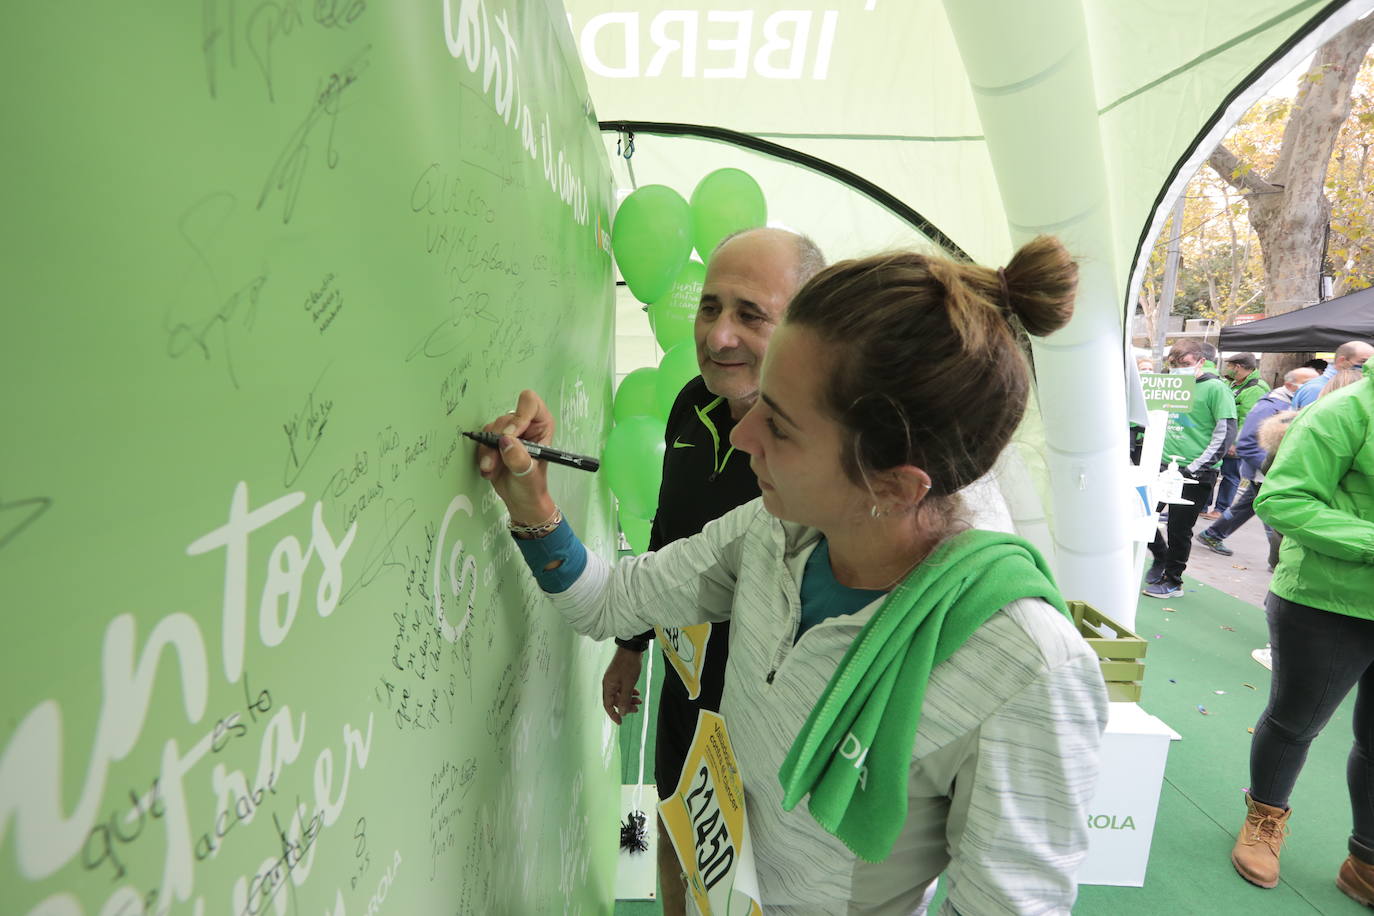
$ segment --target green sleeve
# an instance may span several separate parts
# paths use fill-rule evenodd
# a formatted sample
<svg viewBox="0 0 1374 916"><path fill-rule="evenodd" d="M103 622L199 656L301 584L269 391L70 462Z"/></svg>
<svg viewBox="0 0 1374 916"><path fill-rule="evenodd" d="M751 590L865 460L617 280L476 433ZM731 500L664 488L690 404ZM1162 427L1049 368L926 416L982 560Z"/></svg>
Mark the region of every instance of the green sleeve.
<svg viewBox="0 0 1374 916"><path fill-rule="evenodd" d="M1253 385L1242 389L1237 393L1235 398L1238 423L1243 424L1244 420L1255 404L1266 394L1264 385Z"/></svg>
<svg viewBox="0 0 1374 916"><path fill-rule="evenodd" d="M1236 399L1228 386L1224 382L1213 385L1208 385L1209 393L1214 420L1237 418L1237 408Z"/></svg>
<svg viewBox="0 0 1374 916"><path fill-rule="evenodd" d="M1271 526L1307 549L1349 562L1374 563L1374 523L1335 506L1339 485L1350 469L1367 436L1367 421L1356 398L1348 398L1324 412L1306 408L1287 433L1254 503L1257 514Z"/></svg>

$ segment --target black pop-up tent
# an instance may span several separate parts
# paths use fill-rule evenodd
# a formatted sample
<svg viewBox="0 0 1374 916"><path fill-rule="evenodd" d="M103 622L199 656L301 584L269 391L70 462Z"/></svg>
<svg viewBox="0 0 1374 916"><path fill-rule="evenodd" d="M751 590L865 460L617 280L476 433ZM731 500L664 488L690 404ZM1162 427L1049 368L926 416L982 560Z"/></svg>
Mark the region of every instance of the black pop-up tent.
<svg viewBox="0 0 1374 916"><path fill-rule="evenodd" d="M1374 341L1374 286L1285 314L1240 325L1222 328L1220 336L1220 348L1225 351L1288 352L1331 351L1350 340Z"/></svg>

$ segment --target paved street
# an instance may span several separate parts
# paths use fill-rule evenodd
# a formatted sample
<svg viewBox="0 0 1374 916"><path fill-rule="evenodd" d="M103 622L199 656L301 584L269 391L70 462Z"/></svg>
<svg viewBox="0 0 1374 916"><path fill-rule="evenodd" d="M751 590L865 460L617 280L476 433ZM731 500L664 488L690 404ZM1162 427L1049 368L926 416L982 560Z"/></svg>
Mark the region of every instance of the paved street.
<svg viewBox="0 0 1374 916"><path fill-rule="evenodd" d="M1255 516L1226 540L1226 545L1236 552L1233 557L1224 557L1212 552L1194 539L1186 574L1257 607L1262 610L1270 576L1267 570L1268 545L1260 519ZM1193 534L1203 531L1212 521L1199 518Z"/></svg>

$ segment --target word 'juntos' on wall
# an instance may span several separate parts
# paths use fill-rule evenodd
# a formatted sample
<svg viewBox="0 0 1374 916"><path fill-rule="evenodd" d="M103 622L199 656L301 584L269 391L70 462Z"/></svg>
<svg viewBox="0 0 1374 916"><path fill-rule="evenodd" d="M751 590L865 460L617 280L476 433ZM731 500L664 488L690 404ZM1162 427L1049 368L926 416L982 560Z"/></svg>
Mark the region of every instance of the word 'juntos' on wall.
<svg viewBox="0 0 1374 916"><path fill-rule="evenodd" d="M166 840L163 872L158 883L137 892L125 883L110 900L137 902L132 912L169 912L173 902L193 899L196 865L234 838L233 825L250 821L275 791L283 771L303 753L307 715L294 716L286 703L274 706L267 691L250 694L244 672L249 565L266 569L256 627L262 643L269 648L283 642L296 619L307 574L318 564L314 610L328 618L340 603L344 560L356 534L354 524L338 539L328 530L318 501L311 514L307 546L291 533L279 539L269 553L250 549L251 533L289 514L306 500L296 491L253 509L246 484L240 482L232 493L227 523L190 543L186 552L193 556L223 550L222 663L230 685L245 677L245 705L240 710L215 710L216 719L184 748L174 736L167 739L142 794L135 792L111 805L105 799L111 765L128 758L145 731L160 669L175 671L186 721L194 727L207 719L211 667L199 621L189 613L173 612L156 621L139 646L135 616L118 614L105 628L100 667L100 705L81 791L69 815L63 800L63 712L58 700L41 701L19 724L0 756L0 847L13 840L20 873L31 881L47 879L79 855L88 870L104 870L116 881L125 878L120 851L143 835L148 824L160 824ZM327 746L314 761L314 806L292 801L282 818L280 851L259 872L235 882L236 910L257 911L288 879L299 885L308 873L314 839L341 815L353 766L365 768L372 742L372 714L363 731L344 723L340 764ZM260 732L259 770L253 779L216 761L208 783L217 808L209 824L192 823L186 777L205 759L213 760L230 742L246 738L253 731ZM65 891L48 898L32 912L54 916L84 912L74 897Z"/></svg>

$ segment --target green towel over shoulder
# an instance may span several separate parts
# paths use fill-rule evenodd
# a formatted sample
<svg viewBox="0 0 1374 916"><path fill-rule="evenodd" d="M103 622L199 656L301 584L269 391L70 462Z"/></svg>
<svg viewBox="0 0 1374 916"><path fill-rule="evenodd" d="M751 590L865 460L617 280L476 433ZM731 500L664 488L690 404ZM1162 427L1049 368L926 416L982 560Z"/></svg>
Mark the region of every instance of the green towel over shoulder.
<svg viewBox="0 0 1374 916"><path fill-rule="evenodd" d="M927 684L933 667L951 656L995 612L1017 599L1038 596L1069 615L1042 555L1030 543L1013 535L970 529L942 544L889 594L850 647L790 749L779 775L784 791L783 809L791 810L809 793L809 813L862 859L878 863L889 854L906 820L908 772Z"/></svg>

